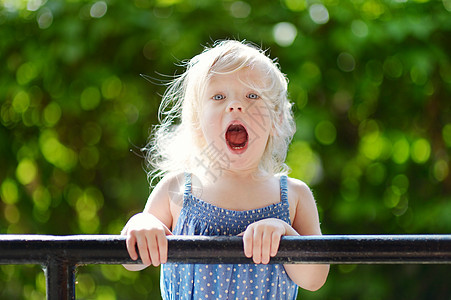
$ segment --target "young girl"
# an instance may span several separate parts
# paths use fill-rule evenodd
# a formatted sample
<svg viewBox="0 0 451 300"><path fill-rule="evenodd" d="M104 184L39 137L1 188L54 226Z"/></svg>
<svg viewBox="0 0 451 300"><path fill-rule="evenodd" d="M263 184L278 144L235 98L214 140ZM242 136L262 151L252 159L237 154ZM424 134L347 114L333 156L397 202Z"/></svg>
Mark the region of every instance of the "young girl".
<svg viewBox="0 0 451 300"><path fill-rule="evenodd" d="M223 41L190 60L185 73L173 81L164 95L160 110L162 122L151 140L148 160L154 171L149 177L162 177L151 194L143 212L131 217L121 233L127 236L127 249L133 261L138 259L137 247L143 265L125 265L128 270L140 270L150 265L161 265L161 290L163 299L296 299L298 286L310 290L317 290L324 284L329 270L329 265L288 264L287 265L267 264L277 253L281 237L285 235L321 235L317 208L310 189L301 181L286 177L287 167L284 163L289 142L296 131L287 97L287 81L275 63L260 50L250 45L235 41ZM167 263L167 235L172 235L243 236L244 252L256 264L220 264L216 265Z"/></svg>

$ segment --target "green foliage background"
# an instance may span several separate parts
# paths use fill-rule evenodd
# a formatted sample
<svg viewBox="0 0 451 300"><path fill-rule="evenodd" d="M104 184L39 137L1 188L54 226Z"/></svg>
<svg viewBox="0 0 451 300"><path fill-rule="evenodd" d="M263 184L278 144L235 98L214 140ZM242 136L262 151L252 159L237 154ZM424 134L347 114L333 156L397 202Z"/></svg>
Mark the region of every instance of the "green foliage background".
<svg viewBox="0 0 451 300"><path fill-rule="evenodd" d="M283 71L288 75L298 129L288 157L293 176L306 181L316 194L324 234L380 234L451 233L451 190L450 161L451 135L451 1L341 0L310 1L300 0L261 1L203 0L58 1L54 0L0 0L0 234L118 234L129 217L143 209L149 191L140 150L146 143L150 127L157 122L156 110L168 76L183 72L176 64L198 53L218 39L245 39L270 49L270 57L278 57ZM318 293L300 292L301 299L450 299L449 266L398 265L394 266L343 265L333 266L327 284ZM102 266L79 267L77 278L77 298L82 299L159 299L158 269L150 269L137 273L125 271L122 266ZM38 266L0 266L0 299L41 299L45 297L45 277ZM153 84L139 77L142 72L156 79Z"/></svg>

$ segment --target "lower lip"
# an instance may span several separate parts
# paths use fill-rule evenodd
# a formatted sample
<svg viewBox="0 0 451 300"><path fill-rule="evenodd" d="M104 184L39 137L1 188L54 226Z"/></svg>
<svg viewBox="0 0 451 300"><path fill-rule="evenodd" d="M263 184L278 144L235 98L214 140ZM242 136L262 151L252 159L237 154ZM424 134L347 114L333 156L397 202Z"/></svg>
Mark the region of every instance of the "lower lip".
<svg viewBox="0 0 451 300"><path fill-rule="evenodd" d="M248 142L246 142L245 146L241 147L231 147L229 143L227 143L228 148L232 153L237 154L241 154L243 153L247 150L248 146Z"/></svg>

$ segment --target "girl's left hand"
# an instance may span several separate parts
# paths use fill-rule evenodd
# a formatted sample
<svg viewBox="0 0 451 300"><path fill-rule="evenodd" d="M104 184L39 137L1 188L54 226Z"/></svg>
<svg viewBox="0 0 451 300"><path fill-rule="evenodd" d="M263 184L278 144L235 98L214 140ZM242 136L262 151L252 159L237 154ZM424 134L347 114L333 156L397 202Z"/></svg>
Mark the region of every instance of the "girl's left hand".
<svg viewBox="0 0 451 300"><path fill-rule="evenodd" d="M238 236L243 236L244 250L246 257L250 258L252 257L255 264L268 264L271 257L273 257L277 254L281 237L285 235L299 235L290 225L279 219L271 218L258 221L249 225L244 232Z"/></svg>

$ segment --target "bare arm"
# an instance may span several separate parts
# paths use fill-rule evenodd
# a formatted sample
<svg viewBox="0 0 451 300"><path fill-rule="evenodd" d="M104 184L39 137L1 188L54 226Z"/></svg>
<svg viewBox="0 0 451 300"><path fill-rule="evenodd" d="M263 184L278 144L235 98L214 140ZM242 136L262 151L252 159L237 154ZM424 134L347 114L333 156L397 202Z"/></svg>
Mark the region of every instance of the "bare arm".
<svg viewBox="0 0 451 300"><path fill-rule="evenodd" d="M167 240L166 235L171 235L172 217L170 206L169 188L172 178L163 178L157 185L150 195L145 208L143 212L135 215L128 221L121 233L123 235L127 236L126 244L130 257L134 260L138 260L138 252L143 264L133 264L123 265L127 269L133 271L141 270L150 265L158 266L161 263L165 263L167 259ZM136 247L139 248L137 253Z"/></svg>
<svg viewBox="0 0 451 300"><path fill-rule="evenodd" d="M321 235L318 213L312 194L309 189L305 184L298 180L290 179L288 188L290 203L290 213L293 217L292 226L282 220L274 218L264 219L251 224L248 226L243 234L244 251L246 256L253 259L254 263L259 264L261 263L266 264L270 262L270 257L274 257L277 254L281 237L287 235L291 236L308 235ZM301 264L297 265L289 264L284 264L285 269L290 278L299 286L305 289L314 291L318 289L324 284L328 274L329 269L329 265L315 265Z"/></svg>
<svg viewBox="0 0 451 300"><path fill-rule="evenodd" d="M292 227L286 235L322 235L319 222L318 212L314 198L309 188L303 183L297 180L291 179L289 181L289 196L295 197L297 205L295 211ZM287 273L295 283L305 289L313 291L317 290L323 286L327 278L329 270L329 265L311 264L285 264L284 266Z"/></svg>

